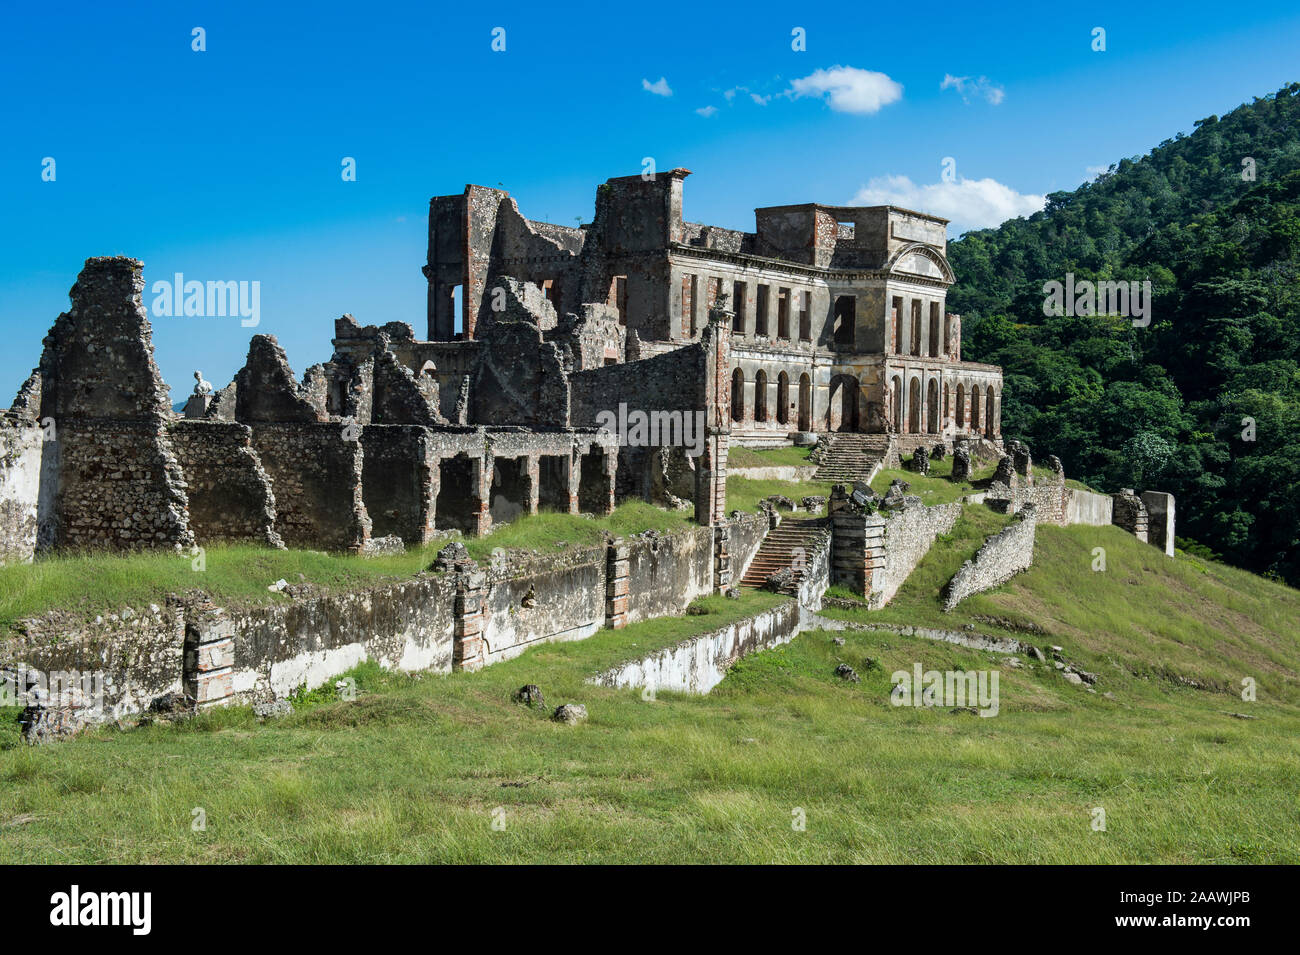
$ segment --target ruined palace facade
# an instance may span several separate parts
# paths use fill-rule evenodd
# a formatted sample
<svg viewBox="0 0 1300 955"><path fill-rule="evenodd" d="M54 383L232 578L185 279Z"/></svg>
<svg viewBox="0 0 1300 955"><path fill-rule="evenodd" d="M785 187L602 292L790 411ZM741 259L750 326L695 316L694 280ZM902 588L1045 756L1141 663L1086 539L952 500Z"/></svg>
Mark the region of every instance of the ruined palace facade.
<svg viewBox="0 0 1300 955"><path fill-rule="evenodd" d="M332 357L296 377L274 335L256 335L234 380L215 391L197 372L195 392L178 415L154 361L142 262L124 257L90 258L70 293L71 305L46 335L40 362L0 422L0 562L55 549L170 547L182 549L224 540L355 552L423 544L442 532L484 535L492 526L541 509L602 515L629 497L692 511L697 522L718 529L718 561L726 568L726 480L729 443L774 444L848 432L875 436L877 456L961 442L1000 452L1000 369L961 360L960 319L943 307L953 276L946 259L945 220L892 207L779 206L756 210L756 232L744 233L686 222L681 212L685 170L613 179L598 187L593 221L576 229L527 220L507 193L478 186L430 200L427 338L402 321L363 326L348 314L335 321ZM628 409L659 417L666 429L623 433Z"/></svg>
<svg viewBox="0 0 1300 955"><path fill-rule="evenodd" d="M945 297L954 277L946 258L945 219L890 206L850 207L806 204L756 209L756 231L745 233L683 220L684 168L654 175L613 178L598 188L593 223L576 228L527 220L506 191L471 185L460 195L436 197L431 201L428 264L428 335L432 341L474 341L493 317L493 277L504 275L536 285L559 313L576 312L587 303L602 303L617 321L618 333L607 336L587 352L592 363L632 360L696 342L718 306L731 310L728 417L733 440L749 443L786 441L792 432L856 432L890 435L901 448L963 436L1000 442L1001 372L996 366L962 361L960 316L946 312Z"/></svg>

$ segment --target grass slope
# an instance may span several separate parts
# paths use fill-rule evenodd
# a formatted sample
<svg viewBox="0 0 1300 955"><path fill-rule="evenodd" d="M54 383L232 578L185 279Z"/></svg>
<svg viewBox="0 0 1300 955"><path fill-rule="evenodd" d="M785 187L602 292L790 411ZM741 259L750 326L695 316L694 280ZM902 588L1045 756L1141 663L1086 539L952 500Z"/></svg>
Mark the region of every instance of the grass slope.
<svg viewBox="0 0 1300 955"><path fill-rule="evenodd" d="M706 698L660 693L656 700L585 684L587 675L781 598L755 593L738 602L709 598L710 615L653 621L575 643L547 645L474 674L408 676L360 667L357 700L306 705L287 719L259 725L245 707L211 712L183 726L100 732L40 751L0 741L0 862L1096 862L1300 862L1294 807L1300 770L1300 718L1294 676L1298 593L1226 567L1164 556L1113 528L1042 528L1036 567L993 593L973 598L945 618L933 599L934 582L997 522L972 509L889 609L841 614L871 620L927 618L955 626L989 615L1040 622L1050 632L1030 639L1064 645L1067 657L1100 674L1096 694L1068 683L1048 664L1010 670L999 656L882 632L846 632L843 647L822 631L746 659ZM889 674L918 663L931 670L1000 668L1000 714L988 720L959 711L891 707ZM510 692L528 681L541 684L550 704L581 700L592 716L580 727L564 727L509 702ZM1243 703L1234 692L1242 674L1259 679L1259 703ZM1172 679L1175 672L1226 683L1223 691L1195 689ZM858 669L862 683L843 683L832 674L841 660ZM1107 571L1090 570L1094 545L1107 548ZM191 831L192 809L206 811L207 831ZM1106 812L1106 832L1091 829L1097 807ZM804 832L791 827L798 810L807 816Z"/></svg>

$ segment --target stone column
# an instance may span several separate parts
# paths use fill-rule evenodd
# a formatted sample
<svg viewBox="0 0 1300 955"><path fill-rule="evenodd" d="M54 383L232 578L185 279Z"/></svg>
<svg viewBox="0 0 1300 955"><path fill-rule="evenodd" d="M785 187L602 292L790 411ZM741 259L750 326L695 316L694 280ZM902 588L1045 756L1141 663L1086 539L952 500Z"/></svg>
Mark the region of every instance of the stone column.
<svg viewBox="0 0 1300 955"><path fill-rule="evenodd" d="M605 488L601 498L605 502L603 515L609 515L615 508L615 496L618 461L618 455L616 447L612 452L603 454L604 462Z"/></svg>
<svg viewBox="0 0 1300 955"><path fill-rule="evenodd" d="M453 669L471 671L479 669L486 663L486 648L483 636L486 620L484 611L485 577L474 562L468 561L456 564L455 573L456 592L453 605Z"/></svg>
<svg viewBox="0 0 1300 955"><path fill-rule="evenodd" d="M579 497L581 470L581 452L576 448L564 462L564 469L566 481L568 498L568 514L580 514Z"/></svg>
<svg viewBox="0 0 1300 955"><path fill-rule="evenodd" d="M477 500L473 506L477 514L476 519L475 536L485 536L491 528L490 499L494 468L494 459L490 454L486 454L481 458L471 459L471 487L466 490Z"/></svg>
<svg viewBox="0 0 1300 955"><path fill-rule="evenodd" d="M730 528L727 524L720 523L714 526L714 588L717 593L724 593L731 585L732 577L729 550Z"/></svg>
<svg viewBox="0 0 1300 955"><path fill-rule="evenodd" d="M612 629L619 629L626 626L630 587L630 571L629 548L623 538L612 540L607 547L605 626Z"/></svg>
<svg viewBox="0 0 1300 955"><path fill-rule="evenodd" d="M187 700L200 709L226 704L233 695L234 640L235 630L234 623L219 609L207 601L187 608L184 613L185 625L185 637L183 651L183 690Z"/></svg>
<svg viewBox="0 0 1300 955"><path fill-rule="evenodd" d="M539 457L535 455L526 455L523 473L523 487L526 512L531 515L538 513L539 506L540 488Z"/></svg>

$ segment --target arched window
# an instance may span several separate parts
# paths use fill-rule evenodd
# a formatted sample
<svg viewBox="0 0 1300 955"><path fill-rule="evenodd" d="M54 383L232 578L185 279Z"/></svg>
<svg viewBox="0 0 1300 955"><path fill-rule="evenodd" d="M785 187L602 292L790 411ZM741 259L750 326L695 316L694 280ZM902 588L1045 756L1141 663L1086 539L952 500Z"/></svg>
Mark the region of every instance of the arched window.
<svg viewBox="0 0 1300 955"><path fill-rule="evenodd" d="M896 375L892 378L891 393L891 410L893 429L896 433L901 433L903 429L903 412L904 398L902 388L901 378Z"/></svg>
<svg viewBox="0 0 1300 955"><path fill-rule="evenodd" d="M788 424L790 403L789 392L789 377L786 371L779 372L777 387L777 406L776 413L777 421L782 424Z"/></svg>
<svg viewBox="0 0 1300 955"><path fill-rule="evenodd" d="M995 427L995 394L991 387L987 389L985 423L985 433L989 438L993 438L996 432Z"/></svg>
<svg viewBox="0 0 1300 955"><path fill-rule="evenodd" d="M972 432L978 434L980 429L980 416L981 410L980 403L981 393L978 385L973 385L971 391L971 407L970 424Z"/></svg>
<svg viewBox="0 0 1300 955"><path fill-rule="evenodd" d="M755 383L755 409L754 418L756 422L764 422L768 421L767 398L767 377L765 371L760 369L756 372Z"/></svg>
<svg viewBox="0 0 1300 955"><path fill-rule="evenodd" d="M966 395L964 383L959 383L956 390L956 409L955 414L956 426L960 429L964 429L966 421Z"/></svg>
<svg viewBox="0 0 1300 955"><path fill-rule="evenodd" d="M932 378L928 381L927 392L927 431L936 435L939 431L939 387L936 379Z"/></svg>
<svg viewBox="0 0 1300 955"><path fill-rule="evenodd" d="M921 414L922 410L921 387L919 378L912 378L909 389L908 419L908 433L921 433Z"/></svg>
<svg viewBox="0 0 1300 955"><path fill-rule="evenodd" d="M736 367L732 377L731 412L733 421L738 423L744 421L745 404L744 391L745 383L742 369Z"/></svg>

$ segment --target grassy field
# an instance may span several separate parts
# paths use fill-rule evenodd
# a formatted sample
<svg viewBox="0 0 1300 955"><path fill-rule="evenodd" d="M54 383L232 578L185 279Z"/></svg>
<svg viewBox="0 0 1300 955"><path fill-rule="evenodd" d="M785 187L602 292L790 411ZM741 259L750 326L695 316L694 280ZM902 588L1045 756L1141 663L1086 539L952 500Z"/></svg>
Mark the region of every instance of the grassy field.
<svg viewBox="0 0 1300 955"><path fill-rule="evenodd" d="M729 476L727 480L727 511L738 509L747 512L755 512L760 501L771 495L783 495L798 503L802 497L817 495L829 497L833 485L829 483L821 483L806 481L759 480ZM801 518L809 515L802 511L797 515Z"/></svg>
<svg viewBox="0 0 1300 955"><path fill-rule="evenodd" d="M813 463L808 460L812 447L803 448L793 446L759 449L752 449L739 445L732 445L728 452L728 468L739 468L785 466L809 466Z"/></svg>
<svg viewBox="0 0 1300 955"><path fill-rule="evenodd" d="M200 571L190 555L151 552L128 555L97 553L51 557L31 563L0 567L0 635L16 621L53 609L84 616L162 601L166 595L198 587L222 601L266 602L286 599L266 589L281 577L290 583L306 581L331 590L376 584L413 575L428 568L445 538L400 555L366 558L352 555L296 550L279 551L255 546L215 546L205 550ZM577 547L599 544L605 531L619 536L649 530L672 531L689 525L691 513L667 511L639 501L629 501L604 518L544 512L514 520L484 537L464 541L472 557L484 561L495 548L553 551L560 540Z"/></svg>
<svg viewBox="0 0 1300 955"><path fill-rule="evenodd" d="M882 469L871 482L872 490L882 495L887 491L891 482L896 479L908 482L912 486L906 493L910 495L919 496L926 505L942 504L958 500L976 490L972 483L951 481L952 459L949 455L943 459L930 462L930 474L924 477L916 472L904 469ZM997 465L991 463L982 465L972 461L971 477L975 480L983 480L992 477Z"/></svg>
<svg viewBox="0 0 1300 955"><path fill-rule="evenodd" d="M1224 566L1165 556L1114 528L1042 528L1035 568L946 616L937 609L937 581L1003 519L973 505L885 612L828 611L828 615L872 621L935 622L996 632L995 617L1014 627L1037 621L1047 632L1026 637L1099 674L1095 694L1065 681L1049 663L1010 669L1004 657L885 632L847 631L841 647L825 632L808 632L787 646L746 658L706 697L609 690L584 683L592 673L783 598L753 592L740 601L709 598L707 615L653 621L577 642L544 646L475 674L407 676L361 667L356 701L306 702L290 717L260 725L245 707L211 712L185 725L103 730L59 746L32 749L0 736L0 862L1136 862L1299 862L1300 698L1294 668L1300 656L1300 594ZM1000 668L999 716L889 705L890 674L919 662L929 670ZM541 685L549 703L583 702L592 715L582 726L565 727L510 702L510 692L528 681ZM1258 679L1259 702L1242 702L1237 691L1243 675ZM855 667L862 682L845 683L832 674L839 661ZM1107 570L1091 570L1097 545L1106 549ZM207 829L192 831L194 809L203 809ZM1092 829L1097 808L1105 810L1106 831Z"/></svg>

